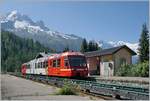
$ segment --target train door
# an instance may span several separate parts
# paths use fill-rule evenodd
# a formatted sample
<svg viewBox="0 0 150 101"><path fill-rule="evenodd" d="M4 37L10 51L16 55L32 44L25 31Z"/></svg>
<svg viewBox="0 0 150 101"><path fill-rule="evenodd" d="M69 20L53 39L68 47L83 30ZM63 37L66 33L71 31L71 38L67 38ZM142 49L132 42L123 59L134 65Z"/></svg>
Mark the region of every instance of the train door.
<svg viewBox="0 0 150 101"><path fill-rule="evenodd" d="M48 60L47 58L44 62L45 66L44 64L45 74L46 75L48 75Z"/></svg>
<svg viewBox="0 0 150 101"><path fill-rule="evenodd" d="M51 75L59 76L60 74L60 59L53 59L52 62L52 66L50 67L50 71Z"/></svg>

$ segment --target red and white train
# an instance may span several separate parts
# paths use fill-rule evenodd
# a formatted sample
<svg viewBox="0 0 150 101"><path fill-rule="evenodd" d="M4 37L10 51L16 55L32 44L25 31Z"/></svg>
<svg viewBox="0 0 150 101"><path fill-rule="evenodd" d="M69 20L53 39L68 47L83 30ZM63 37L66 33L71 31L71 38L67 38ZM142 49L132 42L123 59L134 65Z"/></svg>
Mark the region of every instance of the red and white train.
<svg viewBox="0 0 150 101"><path fill-rule="evenodd" d="M21 71L23 75L29 74L42 75L54 76L67 77L87 77L88 75L88 70L86 62L86 59L84 55L79 52L63 52L65 53L58 54L54 54L47 56L32 60L26 63L22 64Z"/></svg>

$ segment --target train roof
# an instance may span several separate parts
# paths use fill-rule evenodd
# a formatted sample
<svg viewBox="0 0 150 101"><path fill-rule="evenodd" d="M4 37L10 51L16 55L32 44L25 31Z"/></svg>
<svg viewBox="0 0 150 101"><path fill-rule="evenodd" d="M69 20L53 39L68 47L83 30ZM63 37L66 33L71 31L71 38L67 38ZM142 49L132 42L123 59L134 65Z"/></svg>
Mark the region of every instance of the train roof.
<svg viewBox="0 0 150 101"><path fill-rule="evenodd" d="M49 53L45 52L41 52L37 54L35 58L38 59L38 58L47 57L57 54L58 53Z"/></svg>
<svg viewBox="0 0 150 101"><path fill-rule="evenodd" d="M80 56L84 56L85 55L80 52L63 52L65 53L55 54L51 55L49 58L49 59L58 58L62 56L71 56L72 54L72 56L76 55Z"/></svg>
<svg viewBox="0 0 150 101"><path fill-rule="evenodd" d="M51 59L58 58L62 56L68 56L72 55L73 56L74 55L83 56L85 55L80 52L76 52L68 51L70 52L58 53L49 53L41 52L38 54L37 54L36 58L25 63L22 65L26 65L29 64L33 62L44 62L46 60Z"/></svg>
<svg viewBox="0 0 150 101"><path fill-rule="evenodd" d="M80 52L65 52L60 54L63 56L74 55L79 55L83 56L85 55Z"/></svg>

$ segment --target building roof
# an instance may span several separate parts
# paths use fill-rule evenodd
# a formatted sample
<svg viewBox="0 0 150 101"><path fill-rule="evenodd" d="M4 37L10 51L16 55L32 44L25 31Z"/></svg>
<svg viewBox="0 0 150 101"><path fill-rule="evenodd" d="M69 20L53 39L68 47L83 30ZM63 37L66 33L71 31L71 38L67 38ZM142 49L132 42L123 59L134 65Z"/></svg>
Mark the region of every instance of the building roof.
<svg viewBox="0 0 150 101"><path fill-rule="evenodd" d="M130 52L131 52L132 55L136 55L136 53L128 47L126 45L122 45L122 46L115 47L107 49L100 50L96 51L88 52L84 53L86 57L100 56L106 55L113 54L120 50L120 49L125 48Z"/></svg>

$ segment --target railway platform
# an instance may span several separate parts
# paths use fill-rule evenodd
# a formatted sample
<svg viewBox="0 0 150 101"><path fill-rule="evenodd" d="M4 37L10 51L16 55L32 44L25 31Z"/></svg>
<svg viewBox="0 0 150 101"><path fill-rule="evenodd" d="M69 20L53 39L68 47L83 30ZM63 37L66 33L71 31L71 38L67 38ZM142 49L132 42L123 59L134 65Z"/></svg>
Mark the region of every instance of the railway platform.
<svg viewBox="0 0 150 101"><path fill-rule="evenodd" d="M62 100L66 101L75 100L83 101L92 100L89 97L89 96L70 95L68 96L69 95L64 96L66 95L54 95L54 93L59 89L56 87L51 86L36 82L29 80L28 80L18 77L10 75L2 74L1 77L1 89L2 95L1 93L2 100L59 100L63 101Z"/></svg>

